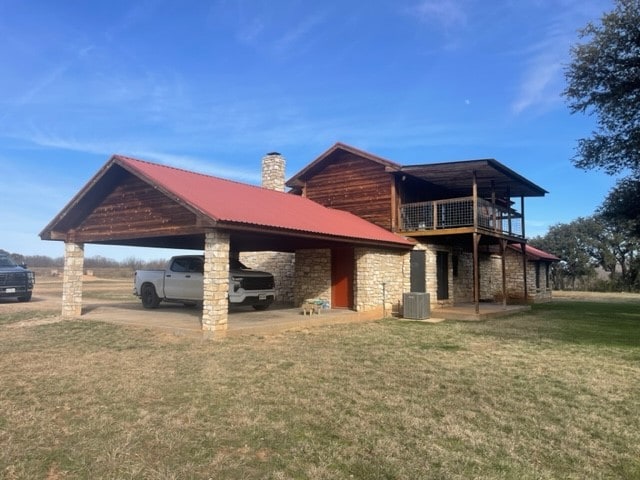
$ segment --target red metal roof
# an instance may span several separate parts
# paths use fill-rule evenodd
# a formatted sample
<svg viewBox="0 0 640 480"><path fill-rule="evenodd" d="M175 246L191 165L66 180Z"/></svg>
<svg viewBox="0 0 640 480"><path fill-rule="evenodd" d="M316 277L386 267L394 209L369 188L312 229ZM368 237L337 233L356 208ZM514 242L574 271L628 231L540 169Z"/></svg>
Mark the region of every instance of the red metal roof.
<svg viewBox="0 0 640 480"><path fill-rule="evenodd" d="M552 254L539 249L527 244L525 246L525 251L527 256L535 260L542 260L549 261L553 262L562 260L560 258ZM510 244L509 247L519 252L523 251L522 250L519 244Z"/></svg>
<svg viewBox="0 0 640 480"><path fill-rule="evenodd" d="M350 213L325 207L304 197L276 191L242 183L131 158L115 154L112 160L131 172L155 185L188 207L220 223L264 227L350 239L370 241L406 247L413 246L413 242L404 237L399 236Z"/></svg>

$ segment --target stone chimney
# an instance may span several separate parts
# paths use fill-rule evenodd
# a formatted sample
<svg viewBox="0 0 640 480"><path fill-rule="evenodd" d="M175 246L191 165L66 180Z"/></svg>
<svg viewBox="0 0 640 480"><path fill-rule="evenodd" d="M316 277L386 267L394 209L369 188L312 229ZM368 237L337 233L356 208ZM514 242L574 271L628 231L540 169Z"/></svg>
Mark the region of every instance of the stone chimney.
<svg viewBox="0 0 640 480"><path fill-rule="evenodd" d="M285 159L279 152L272 152L266 154L262 159L262 187L279 191L285 191Z"/></svg>

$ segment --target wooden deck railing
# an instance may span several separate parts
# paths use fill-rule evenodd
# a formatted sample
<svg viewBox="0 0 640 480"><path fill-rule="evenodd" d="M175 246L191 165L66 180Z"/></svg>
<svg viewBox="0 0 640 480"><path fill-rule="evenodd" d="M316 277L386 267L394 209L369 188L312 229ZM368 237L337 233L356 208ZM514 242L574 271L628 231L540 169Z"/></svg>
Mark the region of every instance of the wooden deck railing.
<svg viewBox="0 0 640 480"><path fill-rule="evenodd" d="M477 211L475 213L473 197L458 198L403 204L401 207L400 230L404 232L413 232L472 227L476 226L480 228L515 237L522 237L522 215L517 211L497 205L483 199L478 199Z"/></svg>

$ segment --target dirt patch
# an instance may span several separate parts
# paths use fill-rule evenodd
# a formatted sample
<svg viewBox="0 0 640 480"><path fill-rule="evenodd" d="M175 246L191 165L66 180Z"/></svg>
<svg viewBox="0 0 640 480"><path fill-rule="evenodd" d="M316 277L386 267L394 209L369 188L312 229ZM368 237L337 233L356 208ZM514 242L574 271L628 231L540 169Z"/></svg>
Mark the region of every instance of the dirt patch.
<svg viewBox="0 0 640 480"><path fill-rule="evenodd" d="M38 319L22 321L6 325L5 328L11 329L31 327L50 324L57 323L63 320L61 316L53 317L48 318Z"/></svg>
<svg viewBox="0 0 640 480"><path fill-rule="evenodd" d="M62 306L62 277L46 277L41 279L37 279L32 298L29 302L18 302L15 298L0 299L0 315L24 314L24 322L29 321L28 312L33 312L38 321L43 320L42 311L54 311L60 313ZM105 279L93 277L83 283L83 305L90 305L94 303L109 304L122 302L122 298L130 298L132 304L136 304L136 299L131 293L132 289L130 280L123 280ZM106 294L119 297L113 300L105 298Z"/></svg>

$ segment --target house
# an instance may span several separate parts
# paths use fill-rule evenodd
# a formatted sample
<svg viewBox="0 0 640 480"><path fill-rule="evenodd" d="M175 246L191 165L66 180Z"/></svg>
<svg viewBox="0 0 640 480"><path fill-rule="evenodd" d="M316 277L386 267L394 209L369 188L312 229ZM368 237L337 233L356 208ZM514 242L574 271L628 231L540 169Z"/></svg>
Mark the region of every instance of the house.
<svg viewBox="0 0 640 480"><path fill-rule="evenodd" d="M264 156L262 188L115 154L40 233L41 239L65 242L65 264L63 282L63 316L79 316L82 312L82 274L85 243L192 249L204 251L205 262L202 328L222 335L227 329L228 258L236 255L256 267L271 262L280 289L279 298L298 305L308 298L326 298L332 307L379 314L401 304L404 292L429 292L434 307L473 301L478 306L480 300L516 298L526 302L534 299L529 272L532 257L524 235L524 197L545 195L546 191L493 159L410 166L403 166L338 142L285 183L291 190L285 193L284 158L275 152ZM553 260L538 255L532 264ZM520 211L515 208L513 199L520 199Z"/></svg>
<svg viewBox="0 0 640 480"><path fill-rule="evenodd" d="M531 272L538 272L542 265L548 273L548 263L558 259L526 245L524 212L526 197L542 197L548 192L494 159L486 159L404 166L338 142L286 182L293 192L328 207L348 211L385 229L415 240L416 244L410 254L409 291L430 293L432 306L443 306L474 301L477 310L480 301L501 299L505 303L508 298L525 302L550 298L551 291L547 272L542 283L540 275L534 275L535 284L531 282ZM520 255L524 248L527 255Z"/></svg>

